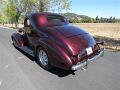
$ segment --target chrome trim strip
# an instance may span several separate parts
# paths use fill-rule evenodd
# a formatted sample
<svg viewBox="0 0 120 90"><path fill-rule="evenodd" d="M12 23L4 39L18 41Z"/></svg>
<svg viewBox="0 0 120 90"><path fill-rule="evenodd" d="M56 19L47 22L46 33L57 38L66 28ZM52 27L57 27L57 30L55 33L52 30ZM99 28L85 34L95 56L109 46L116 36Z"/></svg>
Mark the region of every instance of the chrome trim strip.
<svg viewBox="0 0 120 90"><path fill-rule="evenodd" d="M95 61L96 60L102 56L104 54L105 48L103 48L98 55L94 56L93 58L89 59L86 61L82 63L75 65L72 66L72 70L77 70L82 68L83 67L84 67L91 62Z"/></svg>

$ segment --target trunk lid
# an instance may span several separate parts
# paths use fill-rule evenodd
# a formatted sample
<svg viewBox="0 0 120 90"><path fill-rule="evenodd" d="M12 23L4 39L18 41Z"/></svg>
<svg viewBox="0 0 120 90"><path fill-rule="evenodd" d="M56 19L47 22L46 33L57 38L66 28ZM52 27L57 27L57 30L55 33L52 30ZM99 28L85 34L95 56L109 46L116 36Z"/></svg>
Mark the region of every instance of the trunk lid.
<svg viewBox="0 0 120 90"><path fill-rule="evenodd" d="M70 51L72 55L77 55L83 53L86 49L86 48L90 47L94 48L94 47L96 43L93 37L88 33L86 31L74 26L70 25L65 25L61 26L56 26L51 28L55 28L53 29L55 30L61 34L63 38L62 37L62 41L66 44L64 45L67 45L68 48L65 48Z"/></svg>
<svg viewBox="0 0 120 90"><path fill-rule="evenodd" d="M70 25L64 25L62 26L57 26L56 29L63 35L68 38L68 37L72 37L78 35L88 34L87 33L87 32L77 27Z"/></svg>
<svg viewBox="0 0 120 90"><path fill-rule="evenodd" d="M88 34L81 34L83 35L78 35L71 37L70 37L66 39L66 43L68 46L73 55L75 55L82 54L86 49L86 48L90 47L94 48L94 47L96 43L92 36L91 36Z"/></svg>

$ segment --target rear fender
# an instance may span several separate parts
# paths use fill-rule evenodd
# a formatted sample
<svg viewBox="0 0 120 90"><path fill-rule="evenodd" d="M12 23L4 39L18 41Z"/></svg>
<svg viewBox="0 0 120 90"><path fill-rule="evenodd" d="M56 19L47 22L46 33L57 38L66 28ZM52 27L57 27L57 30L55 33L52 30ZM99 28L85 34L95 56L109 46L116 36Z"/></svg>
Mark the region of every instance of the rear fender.
<svg viewBox="0 0 120 90"><path fill-rule="evenodd" d="M53 60L53 63L56 67L56 65L61 68L66 69L70 69L73 64L73 63L70 57L70 54L66 53L66 50L62 47L58 46L57 44L52 42L49 40L48 44L49 42L48 47L50 51L49 51L52 57L53 58L53 57L56 58L51 60Z"/></svg>
<svg viewBox="0 0 120 90"><path fill-rule="evenodd" d="M49 54L50 60L52 65L55 66L65 69L70 69L70 68L73 64L73 63L70 58L69 55L64 51L66 50L64 50L60 47L54 43L49 40L48 40L45 38L40 38L38 42L37 43L35 50L35 55L37 55L37 49L40 47L44 48L47 52Z"/></svg>

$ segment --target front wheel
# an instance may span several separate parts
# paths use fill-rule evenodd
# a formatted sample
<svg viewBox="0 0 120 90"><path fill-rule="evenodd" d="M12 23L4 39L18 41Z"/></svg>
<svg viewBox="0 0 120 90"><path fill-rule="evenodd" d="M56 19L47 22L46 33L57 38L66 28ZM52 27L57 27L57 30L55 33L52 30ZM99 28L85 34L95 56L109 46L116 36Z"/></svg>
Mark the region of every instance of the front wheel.
<svg viewBox="0 0 120 90"><path fill-rule="evenodd" d="M39 65L43 68L47 70L51 69L51 66L48 54L47 53L44 49L40 48L37 50L37 60Z"/></svg>

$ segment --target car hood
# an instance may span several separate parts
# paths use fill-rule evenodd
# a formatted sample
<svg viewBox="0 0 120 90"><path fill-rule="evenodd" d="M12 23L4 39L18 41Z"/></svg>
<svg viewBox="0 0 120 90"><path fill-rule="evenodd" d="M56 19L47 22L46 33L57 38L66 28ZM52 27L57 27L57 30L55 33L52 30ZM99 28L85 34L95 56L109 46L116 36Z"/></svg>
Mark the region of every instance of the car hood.
<svg viewBox="0 0 120 90"><path fill-rule="evenodd" d="M76 55L81 53L86 50L86 48L90 47L94 47L94 46L96 43L94 39L90 34L83 30L79 28L69 25L64 25L66 26L56 26L51 28L55 30L48 30L53 33L52 34L51 36L55 38L53 39L56 39L56 43L61 44L59 45L63 47L73 55Z"/></svg>

